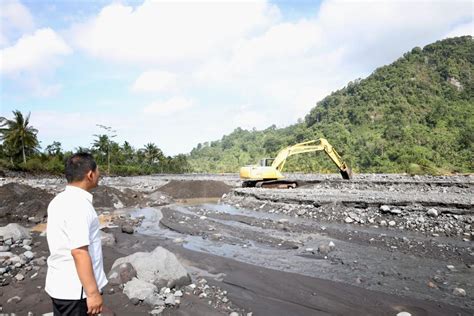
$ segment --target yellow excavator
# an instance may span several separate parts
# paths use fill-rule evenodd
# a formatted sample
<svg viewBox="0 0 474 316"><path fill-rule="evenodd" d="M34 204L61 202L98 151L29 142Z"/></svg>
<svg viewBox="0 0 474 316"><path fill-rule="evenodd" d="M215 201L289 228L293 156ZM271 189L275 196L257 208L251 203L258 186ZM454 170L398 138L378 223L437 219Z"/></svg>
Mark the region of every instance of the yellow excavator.
<svg viewBox="0 0 474 316"><path fill-rule="evenodd" d="M243 180L242 187L282 188L295 188L299 185L296 181L288 180L283 180L284 176L281 173L288 157L299 154L320 151L324 151L335 164L338 168L343 178L348 180L352 178L352 172L349 166L343 161L341 157L325 138L319 138L321 139L308 141L289 146L279 151L276 158L267 158L261 159L259 164L246 166L240 168L240 178Z"/></svg>

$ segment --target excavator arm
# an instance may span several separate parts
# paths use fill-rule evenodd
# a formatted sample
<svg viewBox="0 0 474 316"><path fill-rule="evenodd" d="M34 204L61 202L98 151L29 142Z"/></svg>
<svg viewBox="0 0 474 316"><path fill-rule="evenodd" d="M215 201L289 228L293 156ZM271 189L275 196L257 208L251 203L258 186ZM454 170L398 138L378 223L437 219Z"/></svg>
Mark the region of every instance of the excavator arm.
<svg viewBox="0 0 474 316"><path fill-rule="evenodd" d="M249 165L240 168L240 177L244 180L242 184L243 187L247 187L282 188L293 188L297 187L297 182L293 180L284 180L283 178L282 171L288 157L299 154L320 151L324 151L338 168L341 174L344 179L352 179L352 172L348 165L343 161L341 157L331 145L323 138L319 138L321 139L304 142L282 149L277 155L270 166L266 163L272 159L262 159L262 163L259 165Z"/></svg>
<svg viewBox="0 0 474 316"><path fill-rule="evenodd" d="M324 151L338 168L341 174L344 179L352 179L352 174L351 170L334 148L329 143L326 139L320 138L319 140L315 140L299 143L295 145L286 147L280 151L275 159L272 164L272 168L273 167L280 172L282 171L288 157L299 154L318 151Z"/></svg>

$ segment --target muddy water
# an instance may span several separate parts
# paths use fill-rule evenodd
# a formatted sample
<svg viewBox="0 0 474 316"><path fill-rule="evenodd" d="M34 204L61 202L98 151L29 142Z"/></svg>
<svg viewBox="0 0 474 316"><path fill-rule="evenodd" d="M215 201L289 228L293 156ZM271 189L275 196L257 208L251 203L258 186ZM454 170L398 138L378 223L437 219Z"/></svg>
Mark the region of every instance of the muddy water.
<svg viewBox="0 0 474 316"><path fill-rule="evenodd" d="M444 250L432 244L430 239L423 236L405 232L396 236L396 231L387 236L387 232L373 228L360 228L356 230L350 225L332 223L324 225L313 221L239 208L225 204L220 204L215 201L188 200L179 203L159 208L147 208L135 210L130 214L145 217L138 233L173 240L187 249L233 259L254 265L287 272L341 282L387 293L445 302L463 307L474 308L473 299L459 298L451 295L453 287L463 287L471 298L474 291L474 273L454 253L430 256L420 255L415 249L433 247L435 252ZM320 253L317 248L321 245L327 245L331 240L335 245L335 249L328 253ZM434 289L426 285L434 278L442 280ZM459 241L453 241L453 249L460 249ZM455 271L450 271L446 267L449 263L456 267ZM409 243L400 241L402 236L409 239Z"/></svg>

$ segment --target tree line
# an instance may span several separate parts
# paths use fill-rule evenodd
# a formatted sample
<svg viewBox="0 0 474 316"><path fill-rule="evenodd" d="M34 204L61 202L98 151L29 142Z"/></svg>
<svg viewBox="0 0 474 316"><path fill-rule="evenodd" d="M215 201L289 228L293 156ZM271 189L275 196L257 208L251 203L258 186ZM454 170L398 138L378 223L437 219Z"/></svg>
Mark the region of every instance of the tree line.
<svg viewBox="0 0 474 316"><path fill-rule="evenodd" d="M105 129L104 133L94 135L94 140L90 147L78 147L73 151L65 151L60 142L56 141L48 145L42 151L38 137L39 131L30 124L30 113L26 116L16 109L11 119L0 117L0 169L6 169L18 171L41 172L59 174L64 172L64 160L75 152L87 152L92 154L103 172L113 175L135 175L161 173L182 173L191 172L191 168L186 155L166 156L160 148L154 143L148 143L142 148L135 148L127 140L120 144L112 139L115 135L110 134L110 127L98 125Z"/></svg>

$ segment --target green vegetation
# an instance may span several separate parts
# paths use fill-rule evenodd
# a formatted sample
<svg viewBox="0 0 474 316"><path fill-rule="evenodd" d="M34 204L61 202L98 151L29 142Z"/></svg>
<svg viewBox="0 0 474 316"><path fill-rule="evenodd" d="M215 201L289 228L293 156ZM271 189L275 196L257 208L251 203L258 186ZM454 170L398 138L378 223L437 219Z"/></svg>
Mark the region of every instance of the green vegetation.
<svg viewBox="0 0 474 316"><path fill-rule="evenodd" d="M47 173L60 174L64 172L64 160L74 152L69 151L63 152L61 143L56 141L46 147L43 153L39 151L39 143L37 138L38 130L29 125L30 113L25 119L20 111L13 111L14 119L10 120L4 117L0 117L0 140L4 141L0 145L0 170L7 169L37 173ZM132 175L162 173L182 173L191 171L186 155L178 155L174 157L167 156L153 143L146 144L144 148L137 150L126 141L121 145L111 140L116 135L109 135L110 128L106 129L107 133L95 135L95 139L91 148L81 147L76 148L75 152L89 152L93 154L102 171L114 175Z"/></svg>
<svg viewBox="0 0 474 316"><path fill-rule="evenodd" d="M255 163L262 157L274 157L280 148L303 141L324 137L333 145L356 172L379 172L388 173L397 172L441 174L455 172L474 172L474 153L474 45L471 35L436 42L421 49L417 47L390 65L375 70L368 78L351 82L344 88L333 93L319 102L301 122L278 130L274 125L262 131L237 129L220 140L201 144L192 150L189 161L194 170L200 172L236 172L240 166ZM285 171L333 172L337 170L323 153L298 155L289 159Z"/></svg>
<svg viewBox="0 0 474 316"><path fill-rule="evenodd" d="M25 118L20 111L13 111L14 119L10 120L0 116L0 140L3 140L1 149L9 156L11 161L15 158L21 157L23 159L23 163L26 163L26 156L35 153L35 152L39 144L36 135L39 132L29 124L30 113Z"/></svg>

